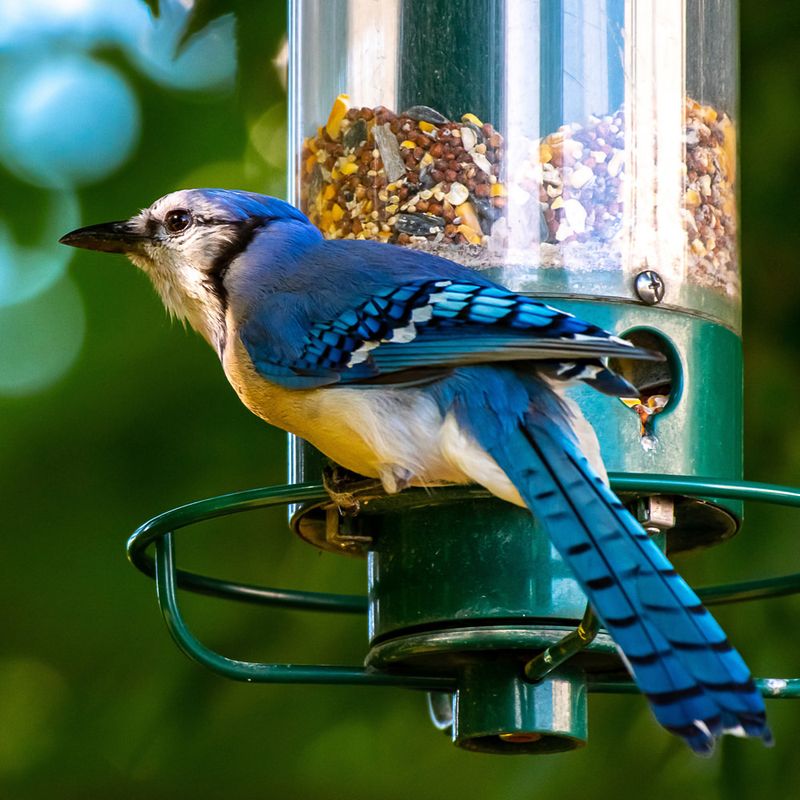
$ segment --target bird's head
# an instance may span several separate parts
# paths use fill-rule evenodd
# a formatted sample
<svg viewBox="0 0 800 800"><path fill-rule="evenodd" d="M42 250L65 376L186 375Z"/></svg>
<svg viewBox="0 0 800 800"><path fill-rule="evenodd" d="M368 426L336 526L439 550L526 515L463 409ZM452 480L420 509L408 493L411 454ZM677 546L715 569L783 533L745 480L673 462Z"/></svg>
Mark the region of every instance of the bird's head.
<svg viewBox="0 0 800 800"><path fill-rule="evenodd" d="M185 319L219 351L224 339L227 298L226 279L235 259L247 249L257 232L279 220L298 223L311 234L314 230L307 218L293 206L275 198L243 191L218 189L190 189L177 191L160 198L128 220L93 225L72 231L61 238L60 243L87 249L124 254L149 276L168 310L180 319Z"/></svg>

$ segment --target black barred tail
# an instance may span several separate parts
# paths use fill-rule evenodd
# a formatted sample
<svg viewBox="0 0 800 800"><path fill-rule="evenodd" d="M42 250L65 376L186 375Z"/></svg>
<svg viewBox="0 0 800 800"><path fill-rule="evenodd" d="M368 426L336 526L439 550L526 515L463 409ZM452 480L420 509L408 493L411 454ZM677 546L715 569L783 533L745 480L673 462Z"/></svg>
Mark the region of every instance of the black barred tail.
<svg viewBox="0 0 800 800"><path fill-rule="evenodd" d="M722 629L629 512L591 468L573 440L565 421L531 412L511 430L496 416L486 415L485 409L462 409L460 419L510 478L534 515L542 522L559 552L566 561L617 645L660 724L686 740L695 753L711 754L716 738L724 733L752 736L771 742L763 701L741 656L728 641Z"/></svg>

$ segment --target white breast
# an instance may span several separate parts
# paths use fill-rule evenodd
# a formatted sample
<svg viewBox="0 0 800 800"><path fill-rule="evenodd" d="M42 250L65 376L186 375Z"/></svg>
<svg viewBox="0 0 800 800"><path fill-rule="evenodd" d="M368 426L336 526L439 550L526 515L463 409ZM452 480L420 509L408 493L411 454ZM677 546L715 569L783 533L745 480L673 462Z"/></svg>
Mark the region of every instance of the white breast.
<svg viewBox="0 0 800 800"><path fill-rule="evenodd" d="M254 369L240 340L231 338L225 352L224 367L229 380L247 407L266 421L301 437L341 465L360 474L381 479L387 492L393 493L410 485L427 486L445 483L478 483L499 497L518 505L524 505L517 491L497 464L457 422L453 413L442 414L437 405L423 389L378 387L368 389L331 386L313 390L290 390L264 380ZM573 404L579 435L586 438L591 462L604 473L594 432Z"/></svg>

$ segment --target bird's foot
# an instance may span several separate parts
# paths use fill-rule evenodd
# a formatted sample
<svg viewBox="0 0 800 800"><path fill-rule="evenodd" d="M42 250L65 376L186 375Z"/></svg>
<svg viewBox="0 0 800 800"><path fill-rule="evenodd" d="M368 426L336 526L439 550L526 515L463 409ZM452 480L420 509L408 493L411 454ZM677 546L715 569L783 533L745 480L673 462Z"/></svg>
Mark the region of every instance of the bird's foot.
<svg viewBox="0 0 800 800"><path fill-rule="evenodd" d="M362 501L381 493L381 482L373 478L368 478L331 462L323 470L322 479L324 487L331 501L331 505L326 508L326 540L340 550L353 553L363 553L365 547L371 543L371 537L360 533L360 527L354 518L360 513Z"/></svg>
<svg viewBox="0 0 800 800"><path fill-rule="evenodd" d="M360 510L361 504L359 497L366 494L371 495L380 490L381 484L379 480L360 475L331 462L323 468L322 479L324 488L341 516L356 516Z"/></svg>

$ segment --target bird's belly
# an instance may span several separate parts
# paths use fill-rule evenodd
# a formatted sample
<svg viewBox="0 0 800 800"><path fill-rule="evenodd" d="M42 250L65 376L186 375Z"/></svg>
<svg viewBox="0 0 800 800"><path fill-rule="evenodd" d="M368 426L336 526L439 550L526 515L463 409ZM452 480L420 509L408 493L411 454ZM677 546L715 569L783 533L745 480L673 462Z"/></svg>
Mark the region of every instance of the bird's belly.
<svg viewBox="0 0 800 800"><path fill-rule="evenodd" d="M390 490L394 481L400 484L466 480L464 476L441 456L439 441L443 420L442 413L433 401L423 393L413 390L337 388L317 390L317 396L310 398L317 405L319 425L312 433L312 443L343 465L363 474L378 475Z"/></svg>
<svg viewBox="0 0 800 800"><path fill-rule="evenodd" d="M367 476L380 477L390 463L419 475L434 473L441 475L434 480L457 480L452 470L436 458L434 444L443 419L433 402L415 390L361 389L338 387L304 390L291 390L265 380L256 372L251 363L233 348L226 355L224 366L227 377L242 401L251 411L268 422L305 439L342 466Z"/></svg>
<svg viewBox="0 0 800 800"><path fill-rule="evenodd" d="M226 357L224 365L227 377L247 407L266 421L303 438L337 463L360 474L381 479L388 492L397 491L407 485L425 486L446 483L480 483L497 495L516 504L522 504L518 492L493 460L457 423L452 413L442 409L424 389L383 387L357 388L336 386L307 390L291 390L265 380L257 373L248 359Z"/></svg>

